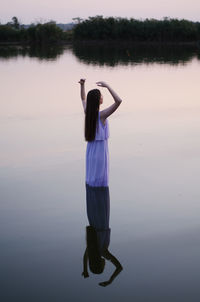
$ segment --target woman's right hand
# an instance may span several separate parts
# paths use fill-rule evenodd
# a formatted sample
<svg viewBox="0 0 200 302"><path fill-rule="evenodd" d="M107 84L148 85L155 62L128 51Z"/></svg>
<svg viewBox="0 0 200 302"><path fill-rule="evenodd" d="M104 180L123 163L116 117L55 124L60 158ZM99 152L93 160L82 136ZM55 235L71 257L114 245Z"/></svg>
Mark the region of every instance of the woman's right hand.
<svg viewBox="0 0 200 302"><path fill-rule="evenodd" d="M81 80L77 83L80 83L82 86L84 84L86 79L79 79Z"/></svg>

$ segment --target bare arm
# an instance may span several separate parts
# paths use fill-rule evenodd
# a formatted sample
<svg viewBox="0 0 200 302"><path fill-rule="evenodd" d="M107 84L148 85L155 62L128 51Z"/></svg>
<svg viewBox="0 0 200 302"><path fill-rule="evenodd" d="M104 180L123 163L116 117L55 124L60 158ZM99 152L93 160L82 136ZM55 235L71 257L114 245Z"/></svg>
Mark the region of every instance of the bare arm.
<svg viewBox="0 0 200 302"><path fill-rule="evenodd" d="M114 103L112 105L105 109L100 112L100 114L102 122L104 122L108 116L109 116L114 112L115 112L117 108L118 108L122 101L121 99L113 89L106 83L101 81L102 82L97 82L97 85L101 87L106 87L112 96L114 100Z"/></svg>
<svg viewBox="0 0 200 302"><path fill-rule="evenodd" d="M86 101L85 86L85 79L80 79L79 84L80 82L80 94L81 98L84 111L85 113L86 109Z"/></svg>
<svg viewBox="0 0 200 302"><path fill-rule="evenodd" d="M120 263L115 256L111 254L108 250L105 250L103 255L106 259L111 261L116 268L115 270L108 281L106 281L99 283L100 286L104 286L104 287L112 283L113 281L117 276L123 269L122 265Z"/></svg>

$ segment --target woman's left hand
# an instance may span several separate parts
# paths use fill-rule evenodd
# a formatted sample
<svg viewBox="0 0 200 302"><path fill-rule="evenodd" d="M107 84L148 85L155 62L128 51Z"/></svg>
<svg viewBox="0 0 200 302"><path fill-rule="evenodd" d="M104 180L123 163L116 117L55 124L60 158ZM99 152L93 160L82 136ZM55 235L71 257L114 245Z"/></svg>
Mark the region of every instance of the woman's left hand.
<svg viewBox="0 0 200 302"><path fill-rule="evenodd" d="M112 283L109 281L103 281L105 282L100 282L99 285L105 287L109 285L110 284Z"/></svg>
<svg viewBox="0 0 200 302"><path fill-rule="evenodd" d="M81 83L79 84L84 85L86 80L87 79L79 79L81 80L77 83Z"/></svg>
<svg viewBox="0 0 200 302"><path fill-rule="evenodd" d="M104 87L108 88L108 84L106 82L102 81L98 81L97 83L96 81L97 86Z"/></svg>

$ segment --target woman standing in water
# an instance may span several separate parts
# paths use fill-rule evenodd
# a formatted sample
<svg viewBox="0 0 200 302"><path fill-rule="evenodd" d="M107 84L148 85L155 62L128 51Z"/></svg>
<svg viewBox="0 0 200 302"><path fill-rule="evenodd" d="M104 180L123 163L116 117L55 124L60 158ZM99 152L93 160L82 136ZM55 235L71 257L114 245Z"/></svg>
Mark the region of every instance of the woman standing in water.
<svg viewBox="0 0 200 302"><path fill-rule="evenodd" d="M85 79L81 79L79 82L81 86L81 98L83 107L85 114L85 139L88 143L87 142L86 159L86 184L93 187L97 187L108 186L109 165L108 144L109 131L107 118L118 108L122 101L113 89L106 83L102 81L96 82L97 86L104 87L108 89L114 100L113 104L104 110L100 111L100 106L103 102L103 97L99 89L94 89L89 91L87 95L87 99L86 101L85 86Z"/></svg>
<svg viewBox="0 0 200 302"><path fill-rule="evenodd" d="M86 241L87 245L83 259L83 271L82 275L86 278L89 277L88 270L88 263L91 271L95 274L100 274L104 271L105 263L105 259L111 261L115 267L115 270L108 281L98 283L102 286L106 286L112 283L112 282L121 271L122 267L118 259L107 250L110 242L110 229L109 225L110 209L110 200L108 182L109 163L108 152L108 143L109 131L107 118L118 108L121 103L121 99L107 83L101 81L96 83L98 86L107 88L114 100L113 104L107 108L101 111L99 110L100 106L103 102L103 98L99 90L97 89L90 90L87 95L87 99L86 101L85 86L85 80L81 79L79 82L81 86L81 98L85 115L85 140L87 141L86 162L86 190L87 212L88 219L90 226L86 228Z"/></svg>

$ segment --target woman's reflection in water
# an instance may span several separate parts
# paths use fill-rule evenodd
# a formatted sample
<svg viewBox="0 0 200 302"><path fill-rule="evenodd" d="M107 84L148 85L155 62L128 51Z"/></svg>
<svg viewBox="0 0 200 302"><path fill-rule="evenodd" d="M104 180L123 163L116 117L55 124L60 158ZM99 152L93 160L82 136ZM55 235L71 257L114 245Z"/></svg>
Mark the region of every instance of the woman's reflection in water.
<svg viewBox="0 0 200 302"><path fill-rule="evenodd" d="M109 187L92 187L86 184L86 190L87 212L88 219L90 226L86 226L86 242L87 246L84 254L83 261L83 271L82 275L86 278L89 277L88 270L88 266L89 264L90 271L95 274L99 274L103 273L106 263L105 259L111 261L114 266L115 266L115 270L109 279L109 280L99 283L100 286L106 286L110 284L122 270L122 266L115 256L108 251L108 247L110 242L110 231L109 224L110 208L110 204Z"/></svg>

